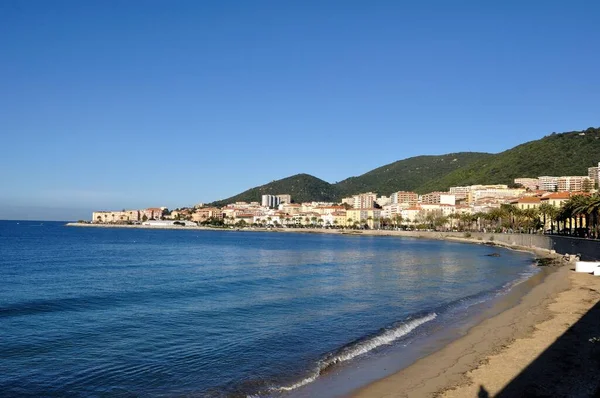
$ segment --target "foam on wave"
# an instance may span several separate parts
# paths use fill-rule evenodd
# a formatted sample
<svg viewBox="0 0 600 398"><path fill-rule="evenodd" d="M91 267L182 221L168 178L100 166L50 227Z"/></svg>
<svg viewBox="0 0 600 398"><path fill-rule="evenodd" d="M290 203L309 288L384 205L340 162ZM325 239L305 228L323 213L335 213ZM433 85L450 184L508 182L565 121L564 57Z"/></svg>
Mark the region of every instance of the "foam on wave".
<svg viewBox="0 0 600 398"><path fill-rule="evenodd" d="M351 344L328 356L319 363L317 369L308 377L291 385L278 387L271 389L277 391L290 391L308 384L316 380L324 371L332 366L352 359L375 349L383 345L387 345L400 338L408 334L421 325L434 319L438 316L435 312L425 316L406 321L392 328L384 330L377 335Z"/></svg>

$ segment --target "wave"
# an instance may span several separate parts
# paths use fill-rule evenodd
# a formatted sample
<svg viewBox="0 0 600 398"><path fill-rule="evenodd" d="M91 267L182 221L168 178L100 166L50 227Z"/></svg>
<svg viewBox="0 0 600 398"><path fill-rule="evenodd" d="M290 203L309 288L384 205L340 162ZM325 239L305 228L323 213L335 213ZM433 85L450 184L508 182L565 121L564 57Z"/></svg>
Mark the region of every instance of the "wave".
<svg viewBox="0 0 600 398"><path fill-rule="evenodd" d="M542 270L537 267L529 271L521 272L518 278L504 284L501 289L497 292L497 296L503 295L509 292L513 288L518 285L529 280L533 276L540 272Z"/></svg>
<svg viewBox="0 0 600 398"><path fill-rule="evenodd" d="M291 385L272 388L271 391L290 391L308 384L314 381L325 371L329 368L337 364L342 363L369 352L381 346L389 344L413 331L421 325L434 319L438 316L435 312L424 316L404 321L388 329L384 329L374 336L358 340L327 356L323 360L319 362L315 371L309 376Z"/></svg>
<svg viewBox="0 0 600 398"><path fill-rule="evenodd" d="M297 389L313 382L328 369L337 364L342 363L369 352L381 346L389 344L407 335L422 325L437 318L439 313L446 317L452 317L458 312L463 312L473 306L487 302L495 297L506 294L514 287L526 281L537 273L540 269L533 269L521 273L516 279L494 289L467 296L433 309L426 315L409 319L396 324L392 327L380 330L377 334L356 341L328 355L318 363L316 369L307 377L292 384L269 388L270 392L285 392Z"/></svg>

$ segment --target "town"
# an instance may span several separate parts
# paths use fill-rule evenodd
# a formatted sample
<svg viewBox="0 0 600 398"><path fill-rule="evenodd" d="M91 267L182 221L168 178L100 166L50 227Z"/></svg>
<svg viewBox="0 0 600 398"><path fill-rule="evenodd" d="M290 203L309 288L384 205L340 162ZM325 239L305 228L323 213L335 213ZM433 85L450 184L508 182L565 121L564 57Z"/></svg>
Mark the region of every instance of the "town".
<svg viewBox="0 0 600 398"><path fill-rule="evenodd" d="M596 215L598 204L597 188L600 177L600 161L597 166L589 167L587 176L541 176L537 178L516 178L511 186L502 184L459 186L450 187L447 192L433 192L421 195L414 192L398 191L384 197L372 192L361 193L342 199L339 203L325 202L294 203L290 194L262 195L261 202L235 202L220 208L202 204L170 210L164 207L138 210L104 211L93 212L91 222L95 224L140 224L148 226L164 226L168 225L191 226L199 225L235 228L257 227L272 228L319 228L384 229L397 228L410 229L532 232L536 231L569 233L583 237L598 236Z"/></svg>

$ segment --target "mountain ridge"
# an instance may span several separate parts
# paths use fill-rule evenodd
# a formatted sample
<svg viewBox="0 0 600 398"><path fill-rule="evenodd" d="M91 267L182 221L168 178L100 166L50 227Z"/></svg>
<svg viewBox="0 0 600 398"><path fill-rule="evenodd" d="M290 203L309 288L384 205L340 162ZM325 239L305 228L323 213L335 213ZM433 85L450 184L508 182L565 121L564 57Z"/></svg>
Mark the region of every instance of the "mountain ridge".
<svg viewBox="0 0 600 398"><path fill-rule="evenodd" d="M370 191L385 195L404 190L422 193L447 190L451 186L481 184L513 184L514 178L525 177L536 177L546 175L587 175L587 168L597 166L600 159L600 128L589 128L585 130L551 134L516 146L507 150L494 154L482 152L459 152L440 155L421 155L399 160L379 167L357 176L349 177L334 184L329 183L317 177L303 173L291 176L249 189L231 197L213 202L212 205L222 205L238 201L260 201L263 194L290 194L295 202L314 201L339 201L343 197Z"/></svg>

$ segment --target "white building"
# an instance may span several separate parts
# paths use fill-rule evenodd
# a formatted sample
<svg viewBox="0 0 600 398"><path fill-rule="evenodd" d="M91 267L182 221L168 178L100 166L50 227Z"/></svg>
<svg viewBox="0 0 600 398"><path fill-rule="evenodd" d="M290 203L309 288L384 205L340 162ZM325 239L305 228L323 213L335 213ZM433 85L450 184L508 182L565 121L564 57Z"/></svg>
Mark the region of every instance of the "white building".
<svg viewBox="0 0 600 398"><path fill-rule="evenodd" d="M262 199L261 203L262 207L267 207L272 208L277 207L280 203L280 198L276 195L262 195Z"/></svg>
<svg viewBox="0 0 600 398"><path fill-rule="evenodd" d="M557 189L558 183L558 177L550 176L542 176L538 177L539 184L538 185L540 190L553 192Z"/></svg>

